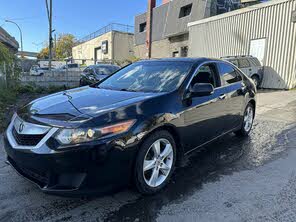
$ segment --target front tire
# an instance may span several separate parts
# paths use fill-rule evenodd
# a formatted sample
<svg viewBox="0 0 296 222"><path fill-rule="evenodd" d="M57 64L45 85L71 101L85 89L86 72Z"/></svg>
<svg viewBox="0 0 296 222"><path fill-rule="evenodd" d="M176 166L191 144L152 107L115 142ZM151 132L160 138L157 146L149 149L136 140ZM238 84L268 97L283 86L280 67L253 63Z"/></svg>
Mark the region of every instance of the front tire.
<svg viewBox="0 0 296 222"><path fill-rule="evenodd" d="M253 124L255 115L255 107L250 103L249 103L246 108L244 113L244 117L243 122L241 129L235 132L236 135L239 136L248 136L250 132L252 129Z"/></svg>
<svg viewBox="0 0 296 222"><path fill-rule="evenodd" d="M141 146L138 154L136 159L135 170L135 184L138 191L143 194L148 195L156 193L163 189L168 183L170 179L175 167L176 157L176 147L174 139L170 133L162 130L163 131L158 131L150 135L144 142Z"/></svg>

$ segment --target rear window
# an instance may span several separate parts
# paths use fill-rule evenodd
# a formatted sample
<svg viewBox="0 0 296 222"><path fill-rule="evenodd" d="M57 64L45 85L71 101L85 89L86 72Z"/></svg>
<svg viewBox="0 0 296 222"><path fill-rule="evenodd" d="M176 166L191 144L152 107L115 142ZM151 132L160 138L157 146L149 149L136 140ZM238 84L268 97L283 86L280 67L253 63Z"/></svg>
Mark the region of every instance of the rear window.
<svg viewBox="0 0 296 222"><path fill-rule="evenodd" d="M250 61L252 65L257 66L261 66L261 65L260 61L256 58L251 58Z"/></svg>
<svg viewBox="0 0 296 222"><path fill-rule="evenodd" d="M110 75L112 74L120 68L113 66L97 66L94 68L96 72L96 74Z"/></svg>
<svg viewBox="0 0 296 222"><path fill-rule="evenodd" d="M239 66L237 67L242 68L246 68L250 67L250 63L249 63L248 59L240 59L238 60L238 64Z"/></svg>
<svg viewBox="0 0 296 222"><path fill-rule="evenodd" d="M68 68L78 68L78 64L68 64Z"/></svg>
<svg viewBox="0 0 296 222"><path fill-rule="evenodd" d="M228 61L238 67L238 61L235 59L231 60Z"/></svg>

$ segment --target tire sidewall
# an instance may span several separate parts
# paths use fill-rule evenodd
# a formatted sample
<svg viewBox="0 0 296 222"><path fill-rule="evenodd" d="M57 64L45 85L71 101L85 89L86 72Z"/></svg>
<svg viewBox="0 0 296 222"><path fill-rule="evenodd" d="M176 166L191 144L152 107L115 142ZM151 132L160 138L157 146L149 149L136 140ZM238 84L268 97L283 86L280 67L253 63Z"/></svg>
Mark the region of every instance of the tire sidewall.
<svg viewBox="0 0 296 222"><path fill-rule="evenodd" d="M135 177L134 181L137 188L142 194L147 194L145 195L153 194L160 191L161 190L167 185L173 173L175 168L176 158L176 144L173 137L169 132L162 130L161 131L157 131L153 133L147 138L144 141L141 146L136 158L135 171ZM145 182L143 174L143 163L148 150L153 143L162 138L167 140L171 143L173 151L173 162L171 170L168 176L164 182L160 185L157 187L151 187Z"/></svg>
<svg viewBox="0 0 296 222"><path fill-rule="evenodd" d="M250 103L249 102L245 109L244 113L244 117L242 118L244 118L246 114L248 107L251 107L253 111L253 118L251 127L249 131L246 131L245 128L245 124L244 119L243 119L242 130L243 134L248 135L251 131L253 127L255 114L255 110L254 106Z"/></svg>

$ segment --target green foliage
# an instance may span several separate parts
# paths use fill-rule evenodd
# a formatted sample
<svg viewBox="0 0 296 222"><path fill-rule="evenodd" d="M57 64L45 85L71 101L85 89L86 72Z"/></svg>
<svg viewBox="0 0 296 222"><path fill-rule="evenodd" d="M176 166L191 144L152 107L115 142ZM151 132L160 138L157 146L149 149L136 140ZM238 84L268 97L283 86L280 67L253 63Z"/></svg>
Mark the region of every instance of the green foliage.
<svg viewBox="0 0 296 222"><path fill-rule="evenodd" d="M15 85L19 78L21 68L20 70L20 68L18 64L18 60L16 56L5 46L1 43L0 44L0 71L5 74L6 79L7 87L10 87Z"/></svg>
<svg viewBox="0 0 296 222"><path fill-rule="evenodd" d="M15 103L16 99L17 91L2 87L1 89L0 87L0 133L7 125L7 119L9 108L9 106Z"/></svg>
<svg viewBox="0 0 296 222"><path fill-rule="evenodd" d="M68 57L72 56L72 49L75 44L75 37L71 34L60 34L57 40L57 42L56 46L53 47L53 57L56 59L64 59ZM49 49L47 45L46 47L41 50L37 57L39 58L37 59L48 59L49 57ZM56 47L56 54L54 51Z"/></svg>

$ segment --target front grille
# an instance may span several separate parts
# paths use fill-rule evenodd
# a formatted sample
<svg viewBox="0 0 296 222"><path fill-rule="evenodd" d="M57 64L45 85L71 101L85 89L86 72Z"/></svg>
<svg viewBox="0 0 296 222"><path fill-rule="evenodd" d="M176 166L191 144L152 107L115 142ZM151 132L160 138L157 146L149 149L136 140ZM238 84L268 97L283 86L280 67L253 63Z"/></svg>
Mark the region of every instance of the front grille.
<svg viewBox="0 0 296 222"><path fill-rule="evenodd" d="M14 127L13 126L12 133L14 138L17 143L18 144L24 146L35 146L44 138L45 134L37 135L32 135L18 134Z"/></svg>

